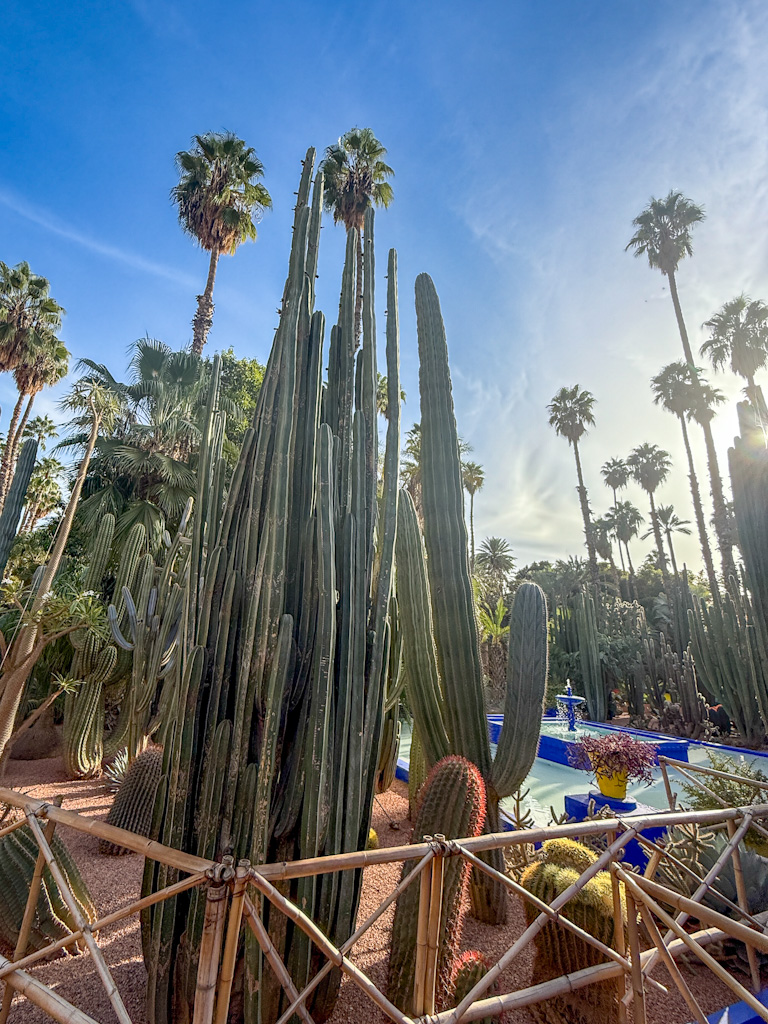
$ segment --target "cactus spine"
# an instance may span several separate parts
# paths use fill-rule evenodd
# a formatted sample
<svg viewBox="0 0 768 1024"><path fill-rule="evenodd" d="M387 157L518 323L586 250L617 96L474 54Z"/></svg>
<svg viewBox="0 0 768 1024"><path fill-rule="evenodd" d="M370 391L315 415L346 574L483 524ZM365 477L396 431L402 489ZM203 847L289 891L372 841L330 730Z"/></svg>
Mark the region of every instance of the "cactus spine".
<svg viewBox="0 0 768 1024"><path fill-rule="evenodd" d="M154 802L162 771L162 750L149 748L137 756L130 764L106 818L107 823L145 837L150 834ZM105 840L99 840L99 852L108 855L122 855L131 852L125 848Z"/></svg>
<svg viewBox="0 0 768 1024"><path fill-rule="evenodd" d="M526 583L519 589L512 613L515 635L511 633L505 720L493 764L485 715L483 679L469 567L457 430L454 415L446 339L437 295L429 275L422 274L416 280L416 305L420 363L421 420L421 462L425 543L422 547L415 508L404 492L401 498L398 528L398 600L404 636L404 653L408 692L419 737L429 766L449 751L466 757L478 766L488 786L487 830L499 829L498 799L513 794L527 775L536 754L547 674L547 616L545 595L536 584ZM506 891L487 876L473 879L473 914L490 923L502 923L506 915ZM504 870L499 852L487 855L494 867ZM510 717L523 708L526 712L519 723Z"/></svg>
<svg viewBox="0 0 768 1024"><path fill-rule="evenodd" d="M585 846L568 839L549 840L543 844L541 859L527 868L521 877L521 885L548 905L566 890L597 858ZM563 929L555 922L548 922L535 939L536 952L531 983L536 984L604 962L603 955L582 939ZM529 1008L540 1024L584 1024L588 1021L604 1021L608 1024L614 1024L618 1019L617 989L615 981L609 980ZM560 913L610 947L614 940L614 921L612 887L609 872L602 871L593 877L564 907ZM530 924L540 913L532 904L526 903L526 915Z"/></svg>
<svg viewBox="0 0 768 1024"><path fill-rule="evenodd" d="M485 821L486 807L485 785L477 767L465 758L450 754L433 767L423 787L411 843L423 842L425 837L439 834L449 839L480 835ZM446 1006L454 964L458 960L463 912L466 908L470 870L470 865L461 857L449 857L445 865L438 951L436 1002L440 1008ZM419 885L414 883L398 898L392 931L388 987L389 998L406 1013L412 1013L417 925L419 906ZM413 860L404 864L402 878L407 877L414 865Z"/></svg>
<svg viewBox="0 0 768 1024"><path fill-rule="evenodd" d="M0 578L2 578L12 546L16 537L30 479L34 469L38 446L35 438L29 438L22 445L11 483L0 514Z"/></svg>
<svg viewBox="0 0 768 1024"><path fill-rule="evenodd" d="M156 799L152 834L172 845L214 857L228 852L256 863L364 848L368 838L384 711L399 453L399 377L396 255L390 252L388 269L387 368L390 396L383 492L377 504L375 464L376 443L373 212L365 214L363 348L355 353L354 306L355 232L348 237L338 322L331 331L327 383L322 382L324 317L313 309L323 185L318 175L310 201L314 151L310 150L304 163L295 212L293 239L279 322L251 429L247 432L225 503L217 479L216 458L207 458L222 416L213 408L201 457L178 661L166 683L174 713L165 726L163 774ZM158 1024L185 1017L193 997L204 902L194 893L152 907L142 920L151 1021ZM346 873L297 881L290 893L336 942L342 942L354 929L361 877ZM243 1017L247 1024L267 1024L279 1016L284 997L250 934L243 948ZM271 939L301 989L317 966L308 941L276 914L266 914ZM319 1022L331 1012L340 979L334 973L317 989L311 1013ZM153 891L176 878L168 868L147 865L143 891Z"/></svg>
<svg viewBox="0 0 768 1024"><path fill-rule="evenodd" d="M488 971L489 965L481 952L473 950L464 952L457 960L452 971L450 986L450 1005L456 1007ZM480 1019L479 1024L496 1024L500 1017L486 1017Z"/></svg>

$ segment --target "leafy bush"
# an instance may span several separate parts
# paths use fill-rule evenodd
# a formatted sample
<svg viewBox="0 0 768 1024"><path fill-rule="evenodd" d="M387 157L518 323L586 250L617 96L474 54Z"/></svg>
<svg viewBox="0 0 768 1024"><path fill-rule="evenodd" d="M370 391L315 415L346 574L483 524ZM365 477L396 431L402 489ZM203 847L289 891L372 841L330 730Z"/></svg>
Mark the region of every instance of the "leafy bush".
<svg viewBox="0 0 768 1024"><path fill-rule="evenodd" d="M627 781L638 781L649 785L654 781L653 770L656 760L656 745L637 740L628 734L619 730L599 736L583 736L575 745L570 759L573 766L583 770L591 771L594 776L610 777L615 774L626 773Z"/></svg>

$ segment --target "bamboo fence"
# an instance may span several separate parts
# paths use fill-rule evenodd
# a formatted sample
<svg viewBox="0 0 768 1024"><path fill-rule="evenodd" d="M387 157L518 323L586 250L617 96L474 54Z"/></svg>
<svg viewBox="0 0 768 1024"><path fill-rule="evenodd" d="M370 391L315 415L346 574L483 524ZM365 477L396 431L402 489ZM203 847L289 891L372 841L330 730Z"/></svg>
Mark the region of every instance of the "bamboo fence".
<svg viewBox="0 0 768 1024"><path fill-rule="evenodd" d="M760 983L758 954L768 954L767 914L751 914L738 851L748 830L768 833L759 822L768 818L768 803L742 807L725 807L700 776L732 776L665 758L659 758L671 810L452 840L437 836L412 845L255 866L225 857L219 862L205 860L17 792L0 787L0 801L22 810L24 817L0 830L0 838L26 822L40 850L12 960L0 957L0 978L5 984L0 1024L24 1001L12 1002L14 993L29 1000L61 1024L95 1024L90 1016L35 979L28 970L64 948L86 947L119 1022L130 1024L129 1016L98 943L98 931L145 908L197 887L205 888L206 903L192 1024L226 1024L242 927L250 928L285 994L286 1008L276 1024L288 1024L293 1018L312 1024L311 995L331 970L338 969L389 1019L400 1024L462 1024L572 993L590 985L617 978L621 990L617 1018L623 1024L631 1002L635 1024L646 1022L646 996L650 988L668 990L648 972L661 961L698 1024L706 1017L675 962L682 954L693 955L768 1023L768 1009L705 949L729 937L746 945L753 991ZM486 872L533 906L539 914L457 1006L436 1012L435 998L438 943L445 859L462 856L475 870ZM58 824L110 841L174 869L187 876L90 924L83 919L50 844ZM336 947L312 920L275 886L291 879L415 860L414 868L343 945ZM414 1006L412 1017L394 1005L350 958L355 945L409 885L420 884L415 964ZM512 879L485 864L479 853L560 838L605 837L607 849L549 906ZM599 951L604 960L595 966L507 993L488 995L508 967L550 922L567 930ZM326 961L302 992L297 991L286 965L271 941L259 909L267 902L307 935ZM649 829L696 824L727 830L727 842L714 867L701 878L659 843L642 834ZM614 949L594 937L566 917L567 905L598 871L611 872L615 926ZM71 911L76 928L39 951L27 952L43 871L47 865ZM715 810L680 811L669 775L674 770L715 798ZM664 858L694 879L693 896L683 896L653 879ZM622 863L623 848L636 838L650 856L644 874L630 870ZM737 897L735 902L717 890L716 878L728 860L733 863ZM735 917L710 908L714 899ZM693 918L698 930L684 927Z"/></svg>

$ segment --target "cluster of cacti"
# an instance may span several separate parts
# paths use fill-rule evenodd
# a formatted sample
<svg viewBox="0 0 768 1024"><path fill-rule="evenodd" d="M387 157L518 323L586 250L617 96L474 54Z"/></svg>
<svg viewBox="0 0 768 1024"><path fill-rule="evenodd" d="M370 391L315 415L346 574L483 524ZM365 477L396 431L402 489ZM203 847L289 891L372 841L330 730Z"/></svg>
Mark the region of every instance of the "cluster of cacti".
<svg viewBox="0 0 768 1024"><path fill-rule="evenodd" d="M392 596L389 615L390 635L383 725L376 781L376 793L386 792L394 782L400 745L401 732L400 709L400 698L405 685L405 676L402 663L402 633L399 627L396 598Z"/></svg>
<svg viewBox="0 0 768 1024"><path fill-rule="evenodd" d="M427 836L443 835L447 840L481 835L486 815L486 794L483 779L477 767L465 758L455 755L449 755L440 760L431 770L422 790L411 843L420 843ZM453 968L459 956L463 914L466 908L469 884L470 866L462 857L454 856L445 859L438 948L436 1000L437 1007L444 1007L449 997ZM420 900L419 883L413 883L397 900L391 938L387 996L404 1012L412 1014L415 975L417 927ZM405 879L415 866L415 861L406 861L401 877Z"/></svg>
<svg viewBox="0 0 768 1024"><path fill-rule="evenodd" d="M29 438L22 445L11 483L0 513L0 578L2 578L12 547L16 537L30 479L34 469L38 444L34 438Z"/></svg>
<svg viewBox="0 0 768 1024"><path fill-rule="evenodd" d="M377 502L376 375L374 301L373 212L366 213L362 349L354 351L356 232L349 232L338 324L331 330L327 382L322 381L324 317L313 309L324 182L318 174L310 207L314 151L308 152L299 188L289 269L279 322L251 429L246 434L226 500L222 507L222 459L215 457L215 435L221 433L222 414L212 409L202 438L179 662L163 687L174 713L165 717L163 774L156 799L152 834L165 843L211 858L229 853L254 862L288 860L366 848L377 773L388 663L390 595L397 507L400 402L396 255L390 252L388 272L387 363L389 406L383 489ZM205 895L193 892L154 906L143 917L150 1018L157 1024L185 1017L194 995ZM348 872L298 880L289 887L291 896L337 944L354 930L361 883L360 874ZM243 1016L248 1023L275 1021L285 1004L282 988L266 966L253 936L247 933L242 954ZM270 937L300 990L319 963L307 937L264 906ZM335 972L316 989L312 1013L317 1021L325 1019L335 1000L340 978ZM176 876L170 869L149 863L145 872L145 892L162 887Z"/></svg>
<svg viewBox="0 0 768 1024"><path fill-rule="evenodd" d="M587 707L588 716L591 720L601 722L607 719L607 693L600 655L597 614L593 595L580 590L573 598L571 608L578 641L579 660Z"/></svg>
<svg viewBox="0 0 768 1024"><path fill-rule="evenodd" d="M485 975L489 968L487 960L480 951L470 950L461 954L454 963L450 981L450 990L449 1003L451 1007L456 1007ZM479 1018L479 1024L496 1024L504 1018L496 1016ZM492 994L493 986L487 994Z"/></svg>
<svg viewBox="0 0 768 1024"><path fill-rule="evenodd" d="M429 275L421 274L416 280L416 304L420 367L421 417L421 465L424 542L410 494L402 492L398 520L397 549L397 587L408 697L425 760L430 767L450 752L465 756L478 767L488 786L487 830L499 830L498 799L514 794L528 773L536 755L548 667L546 598L535 583L524 583L518 589L511 612L504 720L495 758L491 758L474 600L470 575L460 459L445 335L437 294ZM506 896L504 888L486 875L474 875L472 897L474 914L493 924L505 920ZM503 871L502 855L497 850L487 855L489 862Z"/></svg>
<svg viewBox="0 0 768 1024"><path fill-rule="evenodd" d="M711 605L694 598L694 607L689 613L692 652L698 675L705 690L714 701L721 704L748 746L761 746L768 729L768 652L764 640L764 633L758 624L754 605L749 593L734 586Z"/></svg>
<svg viewBox="0 0 768 1024"><path fill-rule="evenodd" d="M155 748L148 748L132 760L118 789L106 819L107 823L145 837L150 834L155 799L162 772L162 750ZM125 848L102 838L99 842L99 852L108 855L122 855L131 852Z"/></svg>
<svg viewBox="0 0 768 1024"><path fill-rule="evenodd" d="M9 947L15 947L25 910L39 849L29 826L25 825L0 838L0 940ZM47 865L43 869L37 906L29 938L29 951L37 950L77 929L78 925L62 897L60 890ZM89 891L65 843L55 834L50 844L56 862L83 917L91 924L97 920L97 912Z"/></svg>
<svg viewBox="0 0 768 1024"><path fill-rule="evenodd" d="M76 689L66 695L64 704L63 747L65 768L73 777L94 775L100 770L105 753L104 720L104 686L120 683L130 672L132 663L112 642L85 627L69 635L74 651L69 673L70 678L82 681ZM114 539L115 517L107 513L101 520L98 531L91 544L89 562L84 581L85 591L101 594ZM131 587L139 568L141 553L145 546L145 527L137 523L125 539L115 579L116 601L121 615L125 616L125 605L120 595L124 587ZM124 742L124 728L120 728L108 738L108 752L115 752Z"/></svg>
<svg viewBox="0 0 768 1024"><path fill-rule="evenodd" d="M540 859L528 867L521 876L521 883L530 893L549 905L577 880L598 859L594 853L574 840L554 839L543 843ZM548 922L535 938L535 955L531 983L536 984L604 962L605 956L583 939L554 922ZM610 1024L618 1020L617 985L612 979L530 1007L530 1011L539 1024L592 1024L595 1020ZM608 946L614 943L615 923L611 878L608 872L602 871L593 876L565 905L559 913ZM533 904L526 902L526 914L529 924L539 916L539 911Z"/></svg>

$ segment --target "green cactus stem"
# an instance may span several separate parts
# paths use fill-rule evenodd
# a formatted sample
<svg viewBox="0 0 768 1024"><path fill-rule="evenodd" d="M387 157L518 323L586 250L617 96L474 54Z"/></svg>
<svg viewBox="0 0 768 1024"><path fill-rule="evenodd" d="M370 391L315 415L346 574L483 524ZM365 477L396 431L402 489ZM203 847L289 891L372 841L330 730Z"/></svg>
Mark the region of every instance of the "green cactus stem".
<svg viewBox="0 0 768 1024"><path fill-rule="evenodd" d="M456 1007L484 976L488 972L489 964L482 953L472 949L461 954L454 964L450 981L450 1007ZM486 1017L480 1019L479 1024L496 1024L500 1017ZM492 995L494 991L494 985L487 994Z"/></svg>
<svg viewBox="0 0 768 1024"><path fill-rule="evenodd" d="M107 823L145 837L150 835L155 798L162 773L163 754L160 749L148 748L131 762L122 781L106 818ZM99 853L107 855L117 856L131 853L126 848L102 839L99 843Z"/></svg>
<svg viewBox="0 0 768 1024"><path fill-rule="evenodd" d="M37 441L33 438L29 438L22 445L13 476L0 516L0 579L2 578L18 529L29 483L34 468L37 452Z"/></svg>

